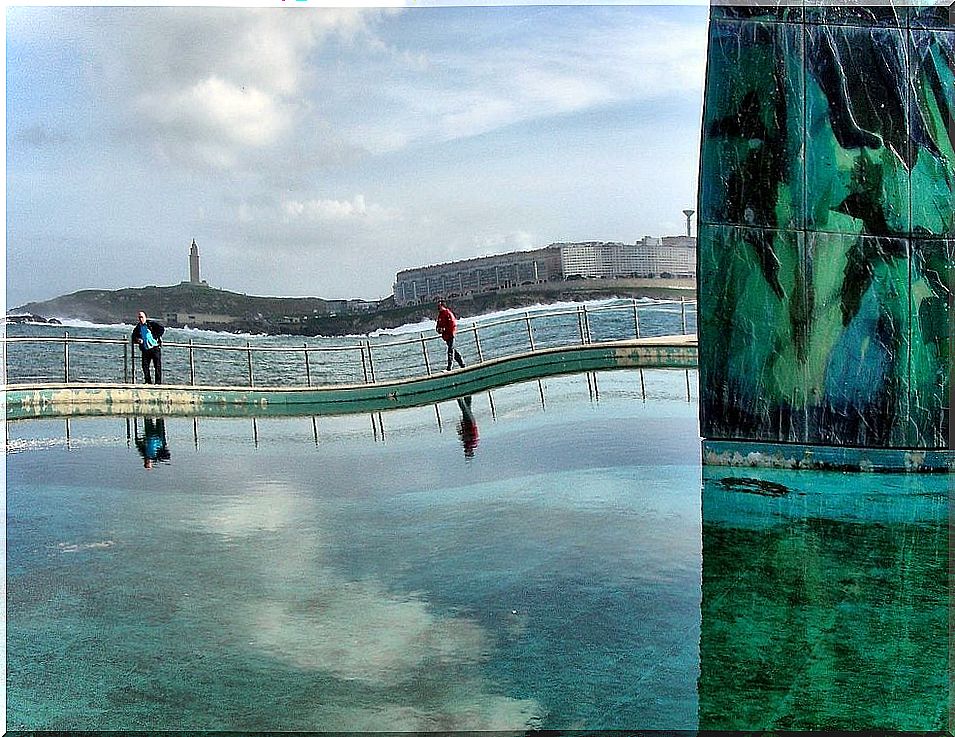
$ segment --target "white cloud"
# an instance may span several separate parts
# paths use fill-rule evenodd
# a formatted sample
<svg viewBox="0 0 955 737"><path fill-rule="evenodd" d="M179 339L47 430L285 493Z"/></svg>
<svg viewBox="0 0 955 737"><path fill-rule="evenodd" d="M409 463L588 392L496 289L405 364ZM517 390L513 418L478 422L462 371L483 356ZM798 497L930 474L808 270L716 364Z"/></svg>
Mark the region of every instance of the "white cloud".
<svg viewBox="0 0 955 737"><path fill-rule="evenodd" d="M526 231L519 230L511 232L486 235L474 239L474 250L482 254L488 255L504 251L519 250L526 250L544 245L537 242L534 235Z"/></svg>
<svg viewBox="0 0 955 737"><path fill-rule="evenodd" d="M183 168L231 170L266 178L341 160L350 148L345 139L328 125L320 100L311 95L322 83L323 71L313 58L329 43L378 47L372 28L383 11L367 8L319 9L291 13L279 8L164 8L72 8L56 11L61 24L74 26L74 43L81 45L93 83L94 109L108 116L97 129L102 135L132 141L137 150Z"/></svg>
<svg viewBox="0 0 955 737"><path fill-rule="evenodd" d="M187 88L172 90L164 94L146 93L140 97L138 107L143 114L159 127L189 131L196 140L209 139L227 144L258 147L270 144L289 129L291 122L288 111L283 109L274 97L256 88L236 85L213 75Z"/></svg>
<svg viewBox="0 0 955 737"><path fill-rule="evenodd" d="M293 220L300 219L316 222L327 222L360 219L371 219L378 220L391 219L398 216L399 212L396 208L386 208L379 205L366 203L364 195L358 194L351 200L316 199L308 200L286 200L282 205L283 212L287 219Z"/></svg>

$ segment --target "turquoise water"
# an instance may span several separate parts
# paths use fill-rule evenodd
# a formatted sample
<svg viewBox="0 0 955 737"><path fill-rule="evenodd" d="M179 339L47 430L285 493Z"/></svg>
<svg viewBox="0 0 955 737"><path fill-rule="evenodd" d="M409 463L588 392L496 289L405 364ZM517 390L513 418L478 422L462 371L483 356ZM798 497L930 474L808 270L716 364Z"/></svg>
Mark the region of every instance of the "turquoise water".
<svg viewBox="0 0 955 737"><path fill-rule="evenodd" d="M7 426L8 726L15 729L421 730L596 729L943 728L947 712L947 531L949 482L946 477L852 476L727 470L704 480L699 461L695 375L687 402L685 372L646 371L644 403L638 371L571 376L509 387L471 397L470 416L457 402L378 415L260 420L165 418L167 458L146 469L136 442L144 418L34 422Z"/></svg>

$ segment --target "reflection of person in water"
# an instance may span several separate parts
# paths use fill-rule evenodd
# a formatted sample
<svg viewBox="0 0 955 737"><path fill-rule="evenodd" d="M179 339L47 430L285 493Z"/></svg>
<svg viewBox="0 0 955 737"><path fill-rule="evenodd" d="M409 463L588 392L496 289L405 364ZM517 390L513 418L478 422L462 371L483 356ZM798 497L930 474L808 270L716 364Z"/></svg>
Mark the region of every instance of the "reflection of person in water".
<svg viewBox="0 0 955 737"><path fill-rule="evenodd" d="M464 454L466 458L472 458L479 441L478 427L471 409L472 396L466 396L468 397L458 398L457 402L462 413L462 416L457 429L458 435L460 439L464 450Z"/></svg>
<svg viewBox="0 0 955 737"><path fill-rule="evenodd" d="M171 455L167 447L164 419L160 418L144 418L143 425L143 435L141 436L137 433L135 442L143 461L144 468L151 469L157 461L168 461Z"/></svg>

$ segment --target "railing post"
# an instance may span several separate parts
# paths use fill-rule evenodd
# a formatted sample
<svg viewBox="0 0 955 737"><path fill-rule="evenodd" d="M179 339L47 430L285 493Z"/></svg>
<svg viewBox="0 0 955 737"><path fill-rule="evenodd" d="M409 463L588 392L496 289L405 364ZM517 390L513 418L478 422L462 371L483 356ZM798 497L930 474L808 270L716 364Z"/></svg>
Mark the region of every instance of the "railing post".
<svg viewBox="0 0 955 737"><path fill-rule="evenodd" d="M362 369L363 373L364 383L369 383L369 379L366 360L365 355L365 347L363 343L360 343L358 347L359 347L362 365Z"/></svg>
<svg viewBox="0 0 955 737"><path fill-rule="evenodd" d="M65 384L69 382L69 335L68 331L64 331L64 356L63 360L64 380Z"/></svg>
<svg viewBox="0 0 955 737"><path fill-rule="evenodd" d="M124 383L129 383L129 357L128 353L129 345L127 342L124 342L123 347L123 362L124 370L123 375L124 379Z"/></svg>
<svg viewBox="0 0 955 737"><path fill-rule="evenodd" d="M483 355L479 338L478 333L478 328L477 323L473 323L473 331L475 344L479 362L483 364Z"/></svg>
<svg viewBox="0 0 955 737"><path fill-rule="evenodd" d="M365 341L368 358L368 362L369 372L371 379L371 383L376 383L376 379L372 357L372 353L371 348L370 341L367 340Z"/></svg>
<svg viewBox="0 0 955 737"><path fill-rule="evenodd" d="M190 338L189 343L189 358L190 380L190 385L195 385L195 369L194 356L193 339Z"/></svg>
<svg viewBox="0 0 955 737"><path fill-rule="evenodd" d="M305 364L306 376L306 385L311 388L311 382L310 369L308 347L307 342L304 342L303 345Z"/></svg>
<svg viewBox="0 0 955 737"><path fill-rule="evenodd" d="M638 340L641 337L640 332L640 326L638 309L635 297L632 300L635 331L635 336Z"/></svg>
<svg viewBox="0 0 955 737"><path fill-rule="evenodd" d="M248 374L249 376L249 387L254 387L254 381L253 366L251 345L250 341L247 341Z"/></svg>
<svg viewBox="0 0 955 737"><path fill-rule="evenodd" d="M578 323L580 338L580 344L583 345L585 344L585 336L581 308L578 304L577 311Z"/></svg>
<svg viewBox="0 0 955 737"><path fill-rule="evenodd" d="M680 298L681 302L681 312L682 334L686 335L687 333L686 303L685 298L682 294Z"/></svg>
<svg viewBox="0 0 955 737"><path fill-rule="evenodd" d="M589 314L585 303L583 306L584 323L585 323L587 339L586 341L589 345L592 341L591 327L590 325Z"/></svg>
<svg viewBox="0 0 955 737"><path fill-rule="evenodd" d="M529 313L525 312L525 320L529 341L530 349L533 353L535 347Z"/></svg>
<svg viewBox="0 0 955 737"><path fill-rule="evenodd" d="M429 358L427 351L426 341L424 332L422 331L420 334L422 350L427 374L429 377L432 373Z"/></svg>

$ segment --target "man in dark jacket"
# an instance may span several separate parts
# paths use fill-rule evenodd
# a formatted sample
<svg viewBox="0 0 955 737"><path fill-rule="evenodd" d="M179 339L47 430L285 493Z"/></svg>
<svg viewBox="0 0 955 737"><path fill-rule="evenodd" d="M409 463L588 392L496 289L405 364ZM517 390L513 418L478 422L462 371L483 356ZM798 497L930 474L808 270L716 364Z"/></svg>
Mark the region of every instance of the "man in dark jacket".
<svg viewBox="0 0 955 737"><path fill-rule="evenodd" d="M138 324L132 329L131 342L135 345L139 345L142 356L142 365L145 383L153 383L150 374L150 362L155 368L155 384L162 384L161 339L165 329L163 325L153 320L148 320L145 312L141 311L138 314Z"/></svg>

